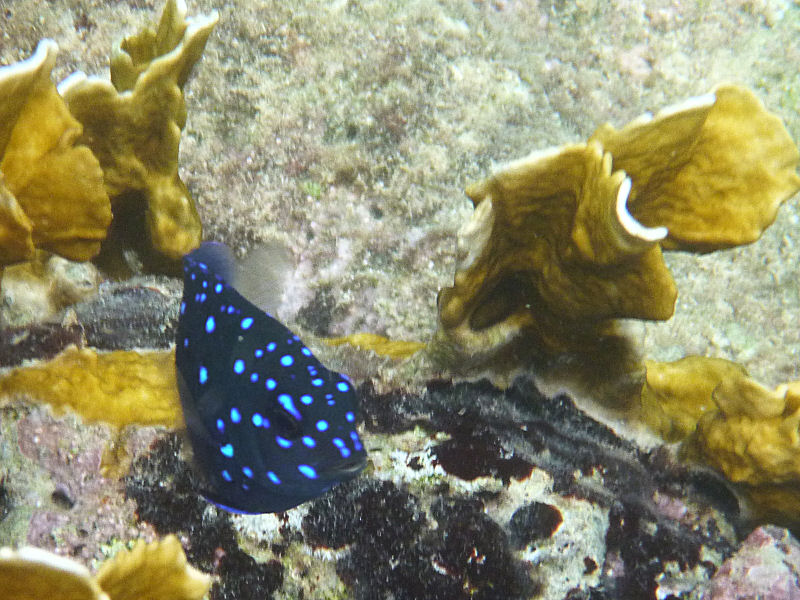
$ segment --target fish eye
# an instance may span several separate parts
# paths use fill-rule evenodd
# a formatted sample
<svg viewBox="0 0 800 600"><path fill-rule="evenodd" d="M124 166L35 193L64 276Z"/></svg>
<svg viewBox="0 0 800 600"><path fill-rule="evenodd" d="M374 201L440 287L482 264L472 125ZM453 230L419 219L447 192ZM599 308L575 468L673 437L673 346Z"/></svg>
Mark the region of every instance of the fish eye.
<svg viewBox="0 0 800 600"><path fill-rule="evenodd" d="M289 440L295 441L301 437L302 431L301 425L288 411L280 410L275 413L273 420L272 418L274 432L283 437Z"/></svg>

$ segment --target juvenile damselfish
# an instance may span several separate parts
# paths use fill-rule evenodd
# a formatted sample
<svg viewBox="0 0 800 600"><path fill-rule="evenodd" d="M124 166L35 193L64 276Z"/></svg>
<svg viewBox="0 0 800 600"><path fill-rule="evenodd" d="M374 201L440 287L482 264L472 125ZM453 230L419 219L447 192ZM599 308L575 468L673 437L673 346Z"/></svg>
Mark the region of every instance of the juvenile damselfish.
<svg viewBox="0 0 800 600"><path fill-rule="evenodd" d="M226 246L209 242L184 257L184 291L180 309L175 356L178 384L185 421L194 456L194 465L206 488L201 491L208 500L233 513L259 513L283 511L322 494L333 486L356 476L365 466L366 454L356 429L357 397L347 377L324 367L294 333L239 294L233 286L233 260Z"/></svg>

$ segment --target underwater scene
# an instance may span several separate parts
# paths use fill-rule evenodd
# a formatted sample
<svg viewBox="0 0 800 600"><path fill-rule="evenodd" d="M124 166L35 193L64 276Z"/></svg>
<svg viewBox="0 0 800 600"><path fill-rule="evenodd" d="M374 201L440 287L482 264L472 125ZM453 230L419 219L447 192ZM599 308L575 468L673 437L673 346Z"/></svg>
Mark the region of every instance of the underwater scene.
<svg viewBox="0 0 800 600"><path fill-rule="evenodd" d="M338 600L800 600L800 3L796 0L231 0L0 0L0 600Z"/></svg>

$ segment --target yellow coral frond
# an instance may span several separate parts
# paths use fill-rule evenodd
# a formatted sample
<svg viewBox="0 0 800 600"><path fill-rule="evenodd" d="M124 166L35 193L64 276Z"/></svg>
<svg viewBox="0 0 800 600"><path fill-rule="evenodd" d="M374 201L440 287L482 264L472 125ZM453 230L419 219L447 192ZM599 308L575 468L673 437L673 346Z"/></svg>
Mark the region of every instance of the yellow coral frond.
<svg viewBox="0 0 800 600"><path fill-rule="evenodd" d="M326 338L322 340L327 344L333 346L339 346L345 344L351 345L361 350L369 350L374 352L379 355L388 357L394 360L401 360L409 357L425 347L425 343L410 341L392 340L380 335L369 333L358 333L342 337L334 338Z"/></svg>
<svg viewBox="0 0 800 600"><path fill-rule="evenodd" d="M71 560L37 548L26 547L16 551L6 548L0 548L0 588L4 600L56 599L61 600L109 600L108 596L104 594L85 567Z"/></svg>
<svg viewBox="0 0 800 600"><path fill-rule="evenodd" d="M180 543L175 536L170 535L160 541L148 544L141 540L137 542L132 550L122 550L111 560L103 564L96 577L98 583L111 600L199 600L210 590L211 578L188 564Z"/></svg>
<svg viewBox="0 0 800 600"><path fill-rule="evenodd" d="M173 428L182 425L181 411L174 370L174 354L170 351L154 351L150 352L120 351L105 353L71 347L52 360L39 365L17 368L0 377L0 397L24 397L49 404L58 410L71 409L88 421L104 422L120 427L133 423L143 425L162 425Z"/></svg>

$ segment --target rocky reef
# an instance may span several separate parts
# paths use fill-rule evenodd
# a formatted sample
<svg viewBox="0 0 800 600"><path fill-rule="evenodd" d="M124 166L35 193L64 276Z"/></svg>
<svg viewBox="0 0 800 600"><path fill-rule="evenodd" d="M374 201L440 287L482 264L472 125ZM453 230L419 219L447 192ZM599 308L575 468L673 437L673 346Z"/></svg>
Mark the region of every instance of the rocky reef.
<svg viewBox="0 0 800 600"><path fill-rule="evenodd" d="M797 5L780 0L735 3L465 2L234 2L224 6L169 0L164 6L132 2L104 6L69 0L35 8L21 0L9 0L0 20L0 233L0 548L0 577L14 598L73 588L78 598L469 598L611 599L793 597L798 590L798 371L800 297L796 287L798 158ZM362 476L288 512L262 515L233 515L204 500L182 429L172 352L179 304L178 259L204 239L221 239L247 260L249 277L279 290L271 312L296 330L326 365L350 375L362 399L358 426L371 460Z"/></svg>

